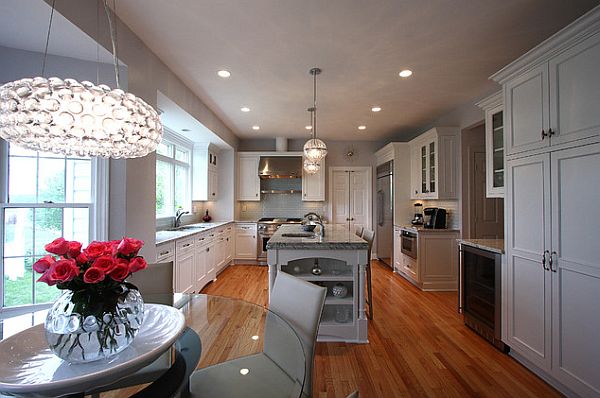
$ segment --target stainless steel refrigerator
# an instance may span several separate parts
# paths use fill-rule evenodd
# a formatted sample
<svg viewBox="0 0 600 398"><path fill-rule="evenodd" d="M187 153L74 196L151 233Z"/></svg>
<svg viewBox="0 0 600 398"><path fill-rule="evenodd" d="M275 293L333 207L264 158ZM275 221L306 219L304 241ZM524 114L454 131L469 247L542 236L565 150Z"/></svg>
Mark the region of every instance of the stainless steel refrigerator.
<svg viewBox="0 0 600 398"><path fill-rule="evenodd" d="M377 167L376 192L376 205L377 209L375 242L376 240L376 253L378 258L388 266L393 267L393 170L393 160Z"/></svg>

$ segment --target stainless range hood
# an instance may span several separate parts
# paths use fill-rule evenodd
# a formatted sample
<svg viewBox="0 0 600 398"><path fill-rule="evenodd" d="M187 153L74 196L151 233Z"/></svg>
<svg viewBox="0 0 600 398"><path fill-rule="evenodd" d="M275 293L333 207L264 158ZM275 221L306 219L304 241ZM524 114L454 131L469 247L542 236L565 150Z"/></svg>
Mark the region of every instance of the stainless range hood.
<svg viewBox="0 0 600 398"><path fill-rule="evenodd" d="M261 156L260 159L258 172L259 178L263 179L280 178L302 178L302 156Z"/></svg>

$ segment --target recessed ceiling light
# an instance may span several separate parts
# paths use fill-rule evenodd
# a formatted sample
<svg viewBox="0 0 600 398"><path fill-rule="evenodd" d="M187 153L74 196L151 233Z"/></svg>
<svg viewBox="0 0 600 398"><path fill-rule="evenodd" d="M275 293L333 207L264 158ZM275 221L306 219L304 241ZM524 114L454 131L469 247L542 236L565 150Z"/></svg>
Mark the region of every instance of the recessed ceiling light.
<svg viewBox="0 0 600 398"><path fill-rule="evenodd" d="M312 128L312 126L310 125L308 125L306 126L305 127L306 130L311 130Z"/></svg>
<svg viewBox="0 0 600 398"><path fill-rule="evenodd" d="M365 130L366 128L366 126L365 125L362 125L358 126L358 129L361 130Z"/></svg>
<svg viewBox="0 0 600 398"><path fill-rule="evenodd" d="M406 69L399 72L399 76L405 78L406 78L412 75L414 73L410 70Z"/></svg>
<svg viewBox="0 0 600 398"><path fill-rule="evenodd" d="M250 108L246 107L243 107L239 109L243 112L250 112Z"/></svg>
<svg viewBox="0 0 600 398"><path fill-rule="evenodd" d="M249 369L245 368L241 368L243 369L240 369L240 374L245 375L247 375L249 373Z"/></svg>
<svg viewBox="0 0 600 398"><path fill-rule="evenodd" d="M372 112L380 112L382 108L378 106L375 106L371 108Z"/></svg>
<svg viewBox="0 0 600 398"><path fill-rule="evenodd" d="M231 73L229 71L225 70L219 70L217 73L218 76L222 78L227 78L231 76Z"/></svg>
<svg viewBox="0 0 600 398"><path fill-rule="evenodd" d="M260 130L260 126L256 125L255 125L251 127L253 128L251 129L256 130Z"/></svg>

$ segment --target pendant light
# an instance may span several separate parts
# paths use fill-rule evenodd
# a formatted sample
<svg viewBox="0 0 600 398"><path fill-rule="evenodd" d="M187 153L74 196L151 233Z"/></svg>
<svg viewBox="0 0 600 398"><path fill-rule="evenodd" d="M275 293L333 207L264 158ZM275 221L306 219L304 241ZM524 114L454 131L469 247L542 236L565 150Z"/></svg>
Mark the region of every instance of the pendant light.
<svg viewBox="0 0 600 398"><path fill-rule="evenodd" d="M318 68L312 68L309 72L313 77L313 123L311 124L312 128L312 138L307 141L304 145L304 154L305 158L314 163L317 163L327 155L327 148L324 142L316 137L317 133L317 117L316 94L317 85L316 85L317 75L323 72Z"/></svg>
<svg viewBox="0 0 600 398"><path fill-rule="evenodd" d="M315 162L305 157L304 158L303 167L305 171L309 174L316 174L320 169L320 162ZM311 130L314 123L314 109L316 109L312 107L307 109L307 110L310 114L311 118L310 122Z"/></svg>
<svg viewBox="0 0 600 398"><path fill-rule="evenodd" d="M112 89L105 85L96 85L88 81L79 82L73 79L45 78L45 67L55 4L53 0L43 61L41 77L19 79L0 86L0 137L11 143L31 150L49 152L70 156L97 156L115 158L132 158L144 156L155 150L162 138L163 129L157 112L142 99L120 89L118 62L116 50L116 35L111 18L107 1L104 0L104 9L108 19L117 89Z"/></svg>

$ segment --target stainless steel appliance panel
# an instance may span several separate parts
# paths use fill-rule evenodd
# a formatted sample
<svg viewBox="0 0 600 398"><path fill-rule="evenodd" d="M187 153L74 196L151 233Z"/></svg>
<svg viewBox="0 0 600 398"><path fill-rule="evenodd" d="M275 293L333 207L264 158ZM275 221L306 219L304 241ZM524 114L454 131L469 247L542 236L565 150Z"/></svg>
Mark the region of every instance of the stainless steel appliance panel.
<svg viewBox="0 0 600 398"><path fill-rule="evenodd" d="M416 260L418 251L417 242L417 234L415 233L403 230L401 233L401 252L412 258Z"/></svg>
<svg viewBox="0 0 600 398"><path fill-rule="evenodd" d="M393 205L394 201L393 194L393 162L391 161L377 167L376 193L377 207L376 232L376 252L379 259L387 265L393 267Z"/></svg>

